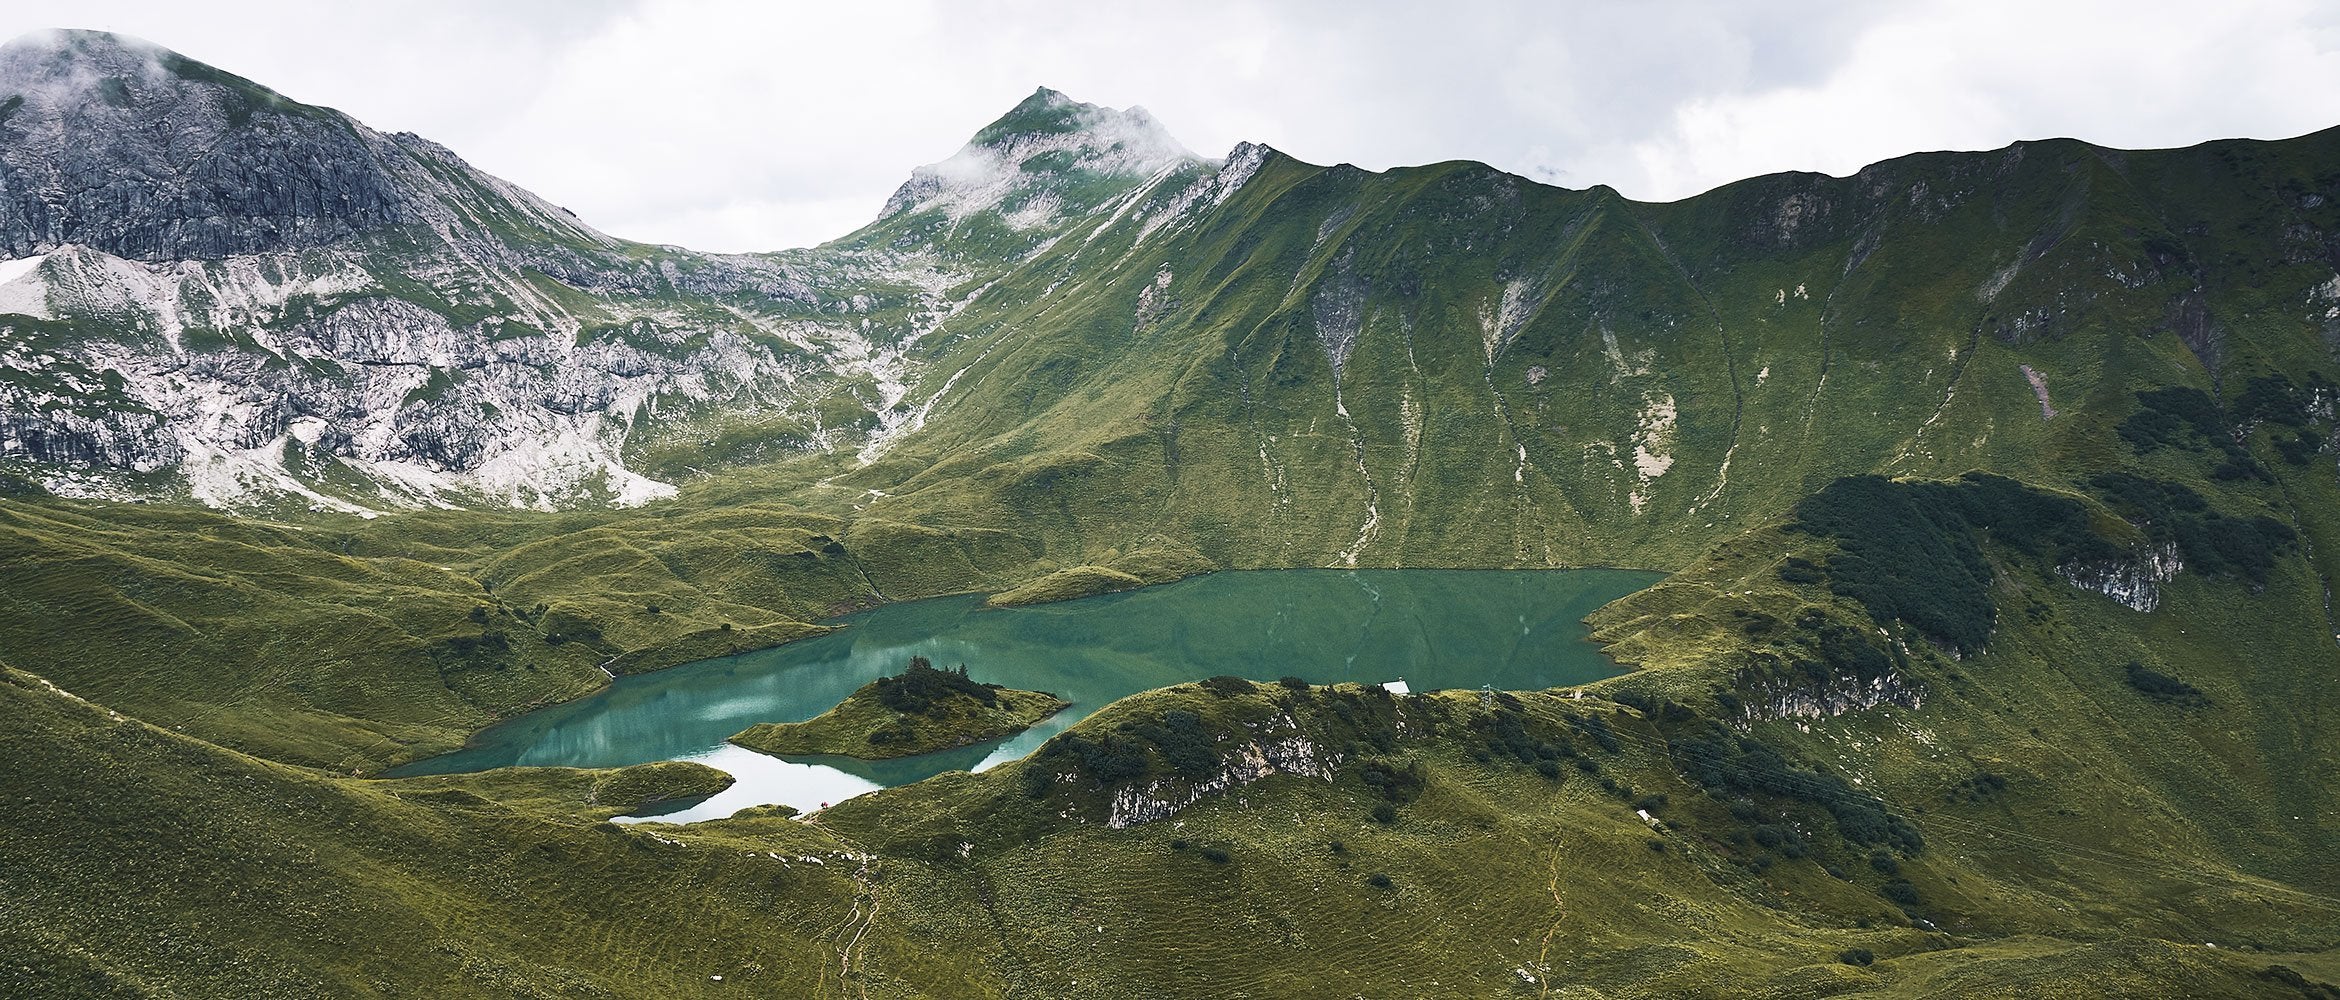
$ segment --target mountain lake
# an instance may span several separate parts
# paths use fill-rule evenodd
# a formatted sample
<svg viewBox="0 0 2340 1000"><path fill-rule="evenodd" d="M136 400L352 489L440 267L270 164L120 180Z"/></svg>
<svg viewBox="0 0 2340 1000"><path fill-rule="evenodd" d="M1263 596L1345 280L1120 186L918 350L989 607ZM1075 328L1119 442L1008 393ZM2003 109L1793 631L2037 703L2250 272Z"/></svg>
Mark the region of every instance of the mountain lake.
<svg viewBox="0 0 2340 1000"><path fill-rule="evenodd" d="M1586 683L1621 672L1586 636L1585 614L1661 579L1660 573L1609 569L1570 570L1262 570L1217 572L1164 585L1058 603L1003 609L985 608L982 595L959 595L887 605L834 620L844 630L786 645L622 678L591 696L517 717L483 731L465 749L395 768L388 777L470 772L508 766L617 767L664 760L690 760L725 770L738 780L725 792L646 819L678 823L718 818L758 804L784 803L809 812L849 797L954 770L981 770L1019 757L1111 701L1146 690L1228 673L1268 683L1291 675L1319 684L1401 682L1415 692L1452 688L1530 690ZM1055 693L1073 706L1006 740L884 762L823 756L776 758L730 745L725 739L757 723L803 721L822 713L879 676L898 672L920 654L943 668L965 665L976 681Z"/></svg>

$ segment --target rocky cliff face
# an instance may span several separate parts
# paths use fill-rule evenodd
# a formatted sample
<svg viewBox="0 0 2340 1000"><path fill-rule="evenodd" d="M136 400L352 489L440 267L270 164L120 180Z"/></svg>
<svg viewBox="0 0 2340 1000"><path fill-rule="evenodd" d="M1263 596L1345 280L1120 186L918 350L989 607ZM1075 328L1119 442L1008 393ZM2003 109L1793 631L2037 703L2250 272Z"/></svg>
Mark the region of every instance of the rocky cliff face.
<svg viewBox="0 0 2340 1000"><path fill-rule="evenodd" d="M707 255L622 243L416 136L379 134L331 110L301 105L250 82L144 43L94 32L49 32L0 46L0 258L0 460L28 466L51 491L72 495L176 495L234 508L283 502L354 511L405 506L635 504L674 490L628 465L662 441L697 440L724 426L760 437L758 452L859 447L873 453L924 415L902 402L915 375L904 348L963 306L971 267L924 240L768 255ZM916 174L891 212L1011 230L1115 196L1171 163L1193 160L1145 116L1095 109L1044 91L947 162Z"/></svg>
<svg viewBox="0 0 2340 1000"><path fill-rule="evenodd" d="M1741 679L1741 721L1748 722L1821 719L1873 709L1886 704L1913 709L1923 706L1925 692L1921 683L1895 670L1866 675L1850 671L1841 672L1791 681L1783 678Z"/></svg>
<svg viewBox="0 0 2340 1000"><path fill-rule="evenodd" d="M1285 719L1283 731L1269 733L1232 747L1213 776L1197 781L1176 777L1162 777L1115 789L1107 805L1105 825L1116 830L1166 819L1208 798L1280 773L1331 781L1339 764L1338 755L1316 745Z"/></svg>
<svg viewBox="0 0 2340 1000"><path fill-rule="evenodd" d="M140 261L215 260L237 255L324 246L414 219L414 208L385 160L397 150L331 111L297 104L243 80L161 50L99 32L52 32L21 38L0 48L0 251L15 259L79 244Z"/></svg>
<svg viewBox="0 0 2340 1000"><path fill-rule="evenodd" d="M2127 559L2067 563L2057 568L2058 575L2074 586L2104 595L2133 610L2147 612L2155 610L2160 604L2159 585L2175 578L2185 567L2174 542L2140 548Z"/></svg>

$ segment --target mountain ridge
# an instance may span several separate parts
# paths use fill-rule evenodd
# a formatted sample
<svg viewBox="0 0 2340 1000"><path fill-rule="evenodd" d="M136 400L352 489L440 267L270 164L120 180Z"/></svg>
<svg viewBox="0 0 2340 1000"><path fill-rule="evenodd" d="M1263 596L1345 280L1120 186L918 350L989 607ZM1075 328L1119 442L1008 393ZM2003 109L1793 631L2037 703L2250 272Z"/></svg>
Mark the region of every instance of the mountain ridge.
<svg viewBox="0 0 2340 1000"><path fill-rule="evenodd" d="M324 273L247 290L261 309L187 319L179 303L209 295L184 278L153 281L101 260L69 260L76 279L52 282L42 264L0 289L0 306L68 327L152 329L178 355L182 326L205 326L216 369L258 372L212 383L202 399L153 396L109 403L96 379L114 360L159 355L151 339L22 333L23 348L78 347L81 355L35 370L18 358L0 451L24 477L70 495L181 496L249 511L387 511L439 504L558 508L651 502L680 485L763 463L806 464L893 492L885 474L862 469L917 433L996 358L956 357L949 344L982 337L1026 301L1060 315L1030 294L1077 272L1115 283L1164 282L1129 309L1157 327L1186 291L1175 266L1139 274L1135 255L1179 254L1177 240L1286 155L1246 142L1219 163L1191 155L1143 111L1111 112L1040 88L944 162L915 170L878 220L821 248L760 255L707 255L622 244L422 141L394 140L432 166L433 201L451 205L418 246L402 238L296 265ZM2222 144L2169 152L2124 152L2042 141L1971 155L1908 155L1836 179L1799 173L1746 180L1672 204L1642 204L1602 187L1565 191L1464 161L1383 172L1293 163L1354 196L1433 176L1480 179L1487 207L1530 201L1616 207L1617 238L1655 274L1679 271L1681 218L1733 218L1744 232L1697 232L1688 239L1749 244L1728 253L1799 253L1824 237L1846 239L1842 217L1882 210L1869 187L1964 183L2036 157L2109 161L2221 156ZM1371 296L1414 280L1293 258L1289 282L1313 287L1334 376L1370 334ZM1674 461L1670 439L1711 415L1683 411L1677 385L1625 405L1639 416L1607 438L1633 481L1616 493L1631 508ZM1490 326L1486 362L1532 331L1555 283L1639 281L1563 268L1499 281L1482 324L1464 307L1454 326ZM439 349L344 355L350 338L280 309L310 296L315 287L361 342L399 342L385 326L434 326ZM311 402L280 418L252 396L284 396L287 376L268 373L286 362L344 369L320 383L368 401L361 411ZM2218 364L2218 322L2201 298L2170 304L2163 320ZM1384 239L1336 221L1356 205L1326 210L1313 243L1337 253L1384 253L1349 239ZM1512 435L1480 445L1522 479L1555 459ZM2056 317L2050 303L1989 317L2031 338ZM359 386L348 362L400 364L395 386ZM1669 294L1675 328L1697 308L1704 276ZM465 373L515 363L507 378L527 393L484 389ZM193 408L261 407L257 419L202 417ZM1527 263L1475 259L1470 268L1507 275ZM251 280L206 273L203 286L247 289ZM2257 150L2318 148L2318 134ZM640 384L627 394L587 389L585 382ZM1859 242L1843 249L1846 273L1864 256ZM1771 287L1783 305L1805 279ZM2058 248L2053 232L2032 232L2042 252ZM1731 389L1743 399L1760 360ZM1658 247L1630 231L1669 232ZM2008 282L2025 266L2000 258ZM2201 268L2175 257L2152 267Z"/></svg>

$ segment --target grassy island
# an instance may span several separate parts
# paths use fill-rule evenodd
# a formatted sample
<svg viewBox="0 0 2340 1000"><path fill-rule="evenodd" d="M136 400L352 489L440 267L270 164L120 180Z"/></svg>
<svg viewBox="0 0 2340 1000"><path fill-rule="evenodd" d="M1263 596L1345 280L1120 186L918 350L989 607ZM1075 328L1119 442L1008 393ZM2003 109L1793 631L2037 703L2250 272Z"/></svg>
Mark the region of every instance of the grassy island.
<svg viewBox="0 0 2340 1000"><path fill-rule="evenodd" d="M802 723L761 723L729 738L732 743L756 751L775 754L832 754L868 759L907 757L1013 736L1071 704L1049 693L1017 690L970 680L963 665L955 669L937 669L924 657L913 657L903 673L871 681L824 714Z"/></svg>

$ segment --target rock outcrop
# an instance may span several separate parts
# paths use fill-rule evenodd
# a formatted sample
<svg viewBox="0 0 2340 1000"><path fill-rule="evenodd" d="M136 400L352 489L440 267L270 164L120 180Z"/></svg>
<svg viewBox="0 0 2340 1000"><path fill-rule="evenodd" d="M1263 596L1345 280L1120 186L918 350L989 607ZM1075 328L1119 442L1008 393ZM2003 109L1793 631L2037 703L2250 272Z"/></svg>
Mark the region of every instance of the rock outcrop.
<svg viewBox="0 0 2340 1000"><path fill-rule="evenodd" d="M2184 569L2184 564L2174 543L2143 546L2126 559L2073 562L2057 567L2058 576L2074 586L2104 595L2133 610L2148 612L2155 610L2160 602L2159 584L2169 581Z"/></svg>

